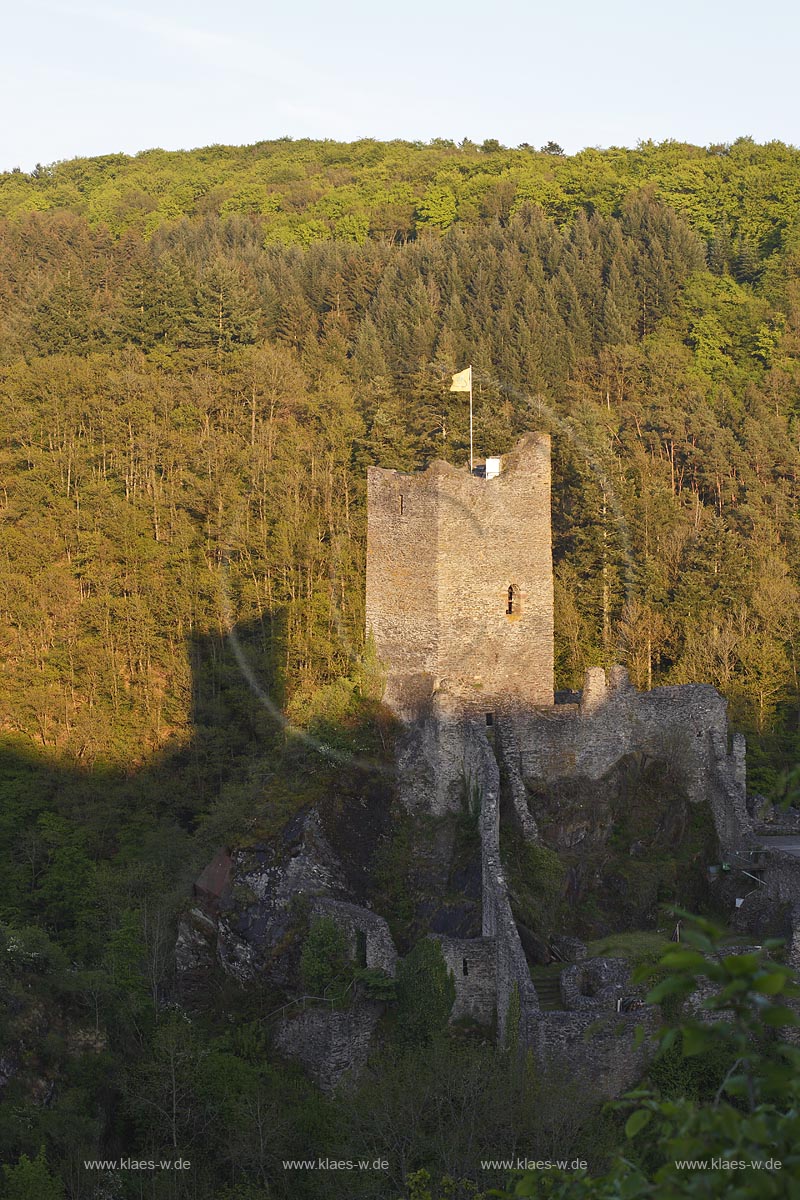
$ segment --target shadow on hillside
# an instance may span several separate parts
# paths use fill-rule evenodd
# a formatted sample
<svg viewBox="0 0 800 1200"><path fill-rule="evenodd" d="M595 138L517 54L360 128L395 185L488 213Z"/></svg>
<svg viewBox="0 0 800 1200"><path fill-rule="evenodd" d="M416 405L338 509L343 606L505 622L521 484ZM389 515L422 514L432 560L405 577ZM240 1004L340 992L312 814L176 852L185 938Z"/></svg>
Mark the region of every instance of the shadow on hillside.
<svg viewBox="0 0 800 1200"><path fill-rule="evenodd" d="M191 734L184 744L164 748L136 770L98 765L88 768L38 747L22 736L7 734L0 743L0 920L47 918L50 925L59 926L51 904L44 913L36 901L56 857L80 851L80 862L136 858L136 849L161 838L192 834L225 792L252 781L254 769L268 775L286 754L286 737L279 709L284 695L283 668L286 661L285 616L281 611L268 619L240 624L229 635L193 635L186 648L191 666Z"/></svg>
<svg viewBox="0 0 800 1200"><path fill-rule="evenodd" d="M99 929L115 925L110 910L102 920L97 910L105 905L124 907L124 890L129 885L139 897L189 896L193 881L218 847L238 839L271 836L301 807L321 803L336 815L331 840L356 841L358 806L379 794L388 809L387 765L392 753L393 728L386 709L344 679L319 690L302 715L307 735L288 725L281 714L288 662L285 611L238 625L227 635L193 636L186 647L191 668L191 734L184 744L163 749L137 768L95 766L87 768L45 752L18 737L0 738L0 923L44 925L52 934L65 936L72 952L93 954ZM85 937L72 937L78 927L86 927Z"/></svg>

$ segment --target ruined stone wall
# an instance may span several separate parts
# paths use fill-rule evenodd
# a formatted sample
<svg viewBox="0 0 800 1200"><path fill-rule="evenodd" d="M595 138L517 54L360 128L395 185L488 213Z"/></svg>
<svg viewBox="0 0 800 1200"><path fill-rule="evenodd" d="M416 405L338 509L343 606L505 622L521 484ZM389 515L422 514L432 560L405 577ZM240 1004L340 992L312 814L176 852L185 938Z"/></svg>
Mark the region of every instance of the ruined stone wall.
<svg viewBox="0 0 800 1200"><path fill-rule="evenodd" d="M315 897L312 902L312 912L315 917L327 917L333 920L346 935L351 958L357 961L359 941L359 935L363 935L365 956L364 966L368 968L380 968L392 977L396 974L397 952L387 922L377 914L357 905L325 897Z"/></svg>
<svg viewBox="0 0 800 1200"><path fill-rule="evenodd" d="M520 1042L527 1045L530 1039L529 1027L540 1007L513 915L500 856L500 771L487 731L484 714L466 717L458 697L443 691L434 697L428 718L413 725L408 732L400 765L401 795L408 807L424 806L437 813L462 810L465 803L478 804L482 876L482 941L494 947L494 983L499 1037L504 1039L509 1007L515 992L520 1004ZM466 995L471 985L463 979L456 982Z"/></svg>
<svg viewBox="0 0 800 1200"><path fill-rule="evenodd" d="M355 1082L362 1071L370 1052L374 1031L383 1008L380 1004L362 1001L345 1011L319 1006L310 1007L298 1014L281 1017L273 1030L273 1044L281 1054L300 1063L322 1090L329 1093L349 1081Z"/></svg>
<svg viewBox="0 0 800 1200"><path fill-rule="evenodd" d="M463 707L459 699L445 690L436 693L429 701L426 714L407 725L397 743L398 780L400 799L409 810L423 809L436 815L462 811L465 799L465 757L470 725L464 718Z"/></svg>
<svg viewBox="0 0 800 1200"><path fill-rule="evenodd" d="M402 718L412 719L424 713L426 700L441 686L462 694L476 706L491 709L504 702L551 704L553 699L553 590L550 521L550 438L543 434L527 434L504 462L504 471L490 481L439 461L417 476L370 467L368 474L368 526L366 615L367 633L374 636L378 657L389 667L385 700Z"/></svg>
<svg viewBox="0 0 800 1200"><path fill-rule="evenodd" d="M598 957L571 964L560 973L559 986L563 1007L571 1011L616 1011L617 1002L629 991L630 964L626 959Z"/></svg>
<svg viewBox="0 0 800 1200"><path fill-rule="evenodd" d="M476 721L468 725L464 761L467 776L477 789L480 796L480 827L482 871L482 932L484 938L493 939L495 944L495 974L498 1038L501 1044L505 1041L510 1009L519 1003L519 1023L518 1036L520 1046L532 1044L535 1023L539 1013L539 1003L513 916L500 856L500 779L497 761L487 738L485 727Z"/></svg>
<svg viewBox="0 0 800 1200"><path fill-rule="evenodd" d="M788 940L787 951L787 962L796 972L800 972L800 904L794 904L791 909L789 918L791 927L791 934Z"/></svg>
<svg viewBox="0 0 800 1200"><path fill-rule="evenodd" d="M736 845L752 827L745 801L744 739L737 736L729 749L726 700L711 686L702 684L655 688L648 692L637 692L630 684L623 668L612 668L608 685L601 667L588 671L581 706L567 705L516 711L512 720L521 773L532 785L567 777L600 778L628 753L643 752L670 764L692 802L709 801L720 841L726 849Z"/></svg>
<svg viewBox="0 0 800 1200"><path fill-rule="evenodd" d="M432 692L438 672L438 649L437 572L439 489L435 470L416 475L369 467L367 482L368 518L366 585L366 633L373 636L379 657L388 667L385 703L402 717L414 715Z"/></svg>
<svg viewBox="0 0 800 1200"><path fill-rule="evenodd" d="M743 903L736 910L733 923L737 930L755 935L760 939L771 937L786 938L787 961L796 970L800 970L800 857L785 847L769 846L769 839L754 841L753 861L749 861L745 855L734 857L732 865L749 871L748 876L734 872L738 890L743 897ZM754 876L761 879L760 885Z"/></svg>
<svg viewBox="0 0 800 1200"><path fill-rule="evenodd" d="M496 951L494 938L457 939L438 934L431 934L439 942L448 970L452 973L455 986L455 999L450 1017L451 1021L467 1018L484 1025L491 1025L494 1019L496 1002Z"/></svg>
<svg viewBox="0 0 800 1200"><path fill-rule="evenodd" d="M771 900L796 906L800 905L800 858L788 851L777 849L770 849L763 854L762 890Z"/></svg>
<svg viewBox="0 0 800 1200"><path fill-rule="evenodd" d="M486 480L452 470L440 474L438 611L440 635L439 675L454 691L473 691L502 702L509 700L533 704L553 703L553 591L550 507L550 438L543 434L528 434L504 461L504 470L494 479ZM514 591L509 615L509 587Z"/></svg>
<svg viewBox="0 0 800 1200"><path fill-rule="evenodd" d="M489 730L502 762L516 819L528 839L537 840L536 813L529 809L525 783L538 786L566 778L600 779L626 755L641 752L669 764L692 802L708 801L722 848L727 852L741 843L753 825L746 806L745 743L739 734L729 740L726 700L710 685L685 685L638 692L630 685L625 669L612 667L608 685L601 667L589 670L582 704L489 707L485 697L469 698L444 686L429 702L426 716L409 725L398 746L398 763L401 796L409 808L424 807L437 814L459 810L464 801L471 732L478 728L480 738L486 737L486 710L492 713L493 723Z"/></svg>
<svg viewBox="0 0 800 1200"><path fill-rule="evenodd" d="M639 1083L656 1050L655 1031L659 1024L658 1013L651 1008L630 1013L598 1014L594 1012L572 1012L552 1011L540 1013L531 1030L530 1046L541 1068L551 1073L554 1080L561 1074L582 1085L591 1097L607 1099L617 1097ZM644 1027L647 1035L642 1041L637 1038L638 1027Z"/></svg>
<svg viewBox="0 0 800 1200"><path fill-rule="evenodd" d="M514 817L525 839L530 842L536 842L540 839L537 822L530 810L527 793L521 769L520 756L514 735L513 725L503 717L495 720L493 725L495 746L499 762L504 771L507 789Z"/></svg>

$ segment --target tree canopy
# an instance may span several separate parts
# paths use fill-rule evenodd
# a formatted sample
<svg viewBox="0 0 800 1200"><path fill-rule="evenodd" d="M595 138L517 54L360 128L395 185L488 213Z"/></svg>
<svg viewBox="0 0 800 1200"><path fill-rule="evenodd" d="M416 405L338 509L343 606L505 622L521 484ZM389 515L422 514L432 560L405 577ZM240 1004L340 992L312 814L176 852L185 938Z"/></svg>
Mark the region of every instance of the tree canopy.
<svg viewBox="0 0 800 1200"><path fill-rule="evenodd" d="M424 1119L398 1141L399 1176L380 1194L395 1197L414 1175L421 1195L436 1146L451 1146L453 1171L463 1173L476 1144L448 1134L443 1112L469 1113L470 1127L548 1139L528 1084L478 1046L460 1056L438 1033L451 982L428 963L428 1009L410 965L398 988L407 1045L345 1112L267 1054L262 1019L283 998L219 988L191 1018L176 1008L171 968L176 916L211 849L245 836L255 820L271 830L340 782L340 750L382 761L391 751L364 626L366 468L371 464L415 472L437 457L463 465L469 454L468 412L449 375L473 364L477 451L502 454L529 428L552 432L557 685L579 687L587 666L625 661L637 686L709 681L727 697L736 726L747 733L750 787L768 791L798 755L800 300L799 150L747 140L703 149L671 142L564 155L556 144L507 150L496 142L291 142L78 160L0 176L0 736L0 986L10 1082L0 1120L7 1194L86 1195L83 1158L112 1158L130 1145L170 1158L179 1142L195 1164L191 1182L153 1180L154 1196L315 1197L322 1182L281 1176L277 1164L318 1147L380 1145L379 1118L419 1109ZM305 958L317 985L339 978L339 947L311 943ZM570 1146L590 1136L576 1114ZM439 953L423 942L417 960Z"/></svg>

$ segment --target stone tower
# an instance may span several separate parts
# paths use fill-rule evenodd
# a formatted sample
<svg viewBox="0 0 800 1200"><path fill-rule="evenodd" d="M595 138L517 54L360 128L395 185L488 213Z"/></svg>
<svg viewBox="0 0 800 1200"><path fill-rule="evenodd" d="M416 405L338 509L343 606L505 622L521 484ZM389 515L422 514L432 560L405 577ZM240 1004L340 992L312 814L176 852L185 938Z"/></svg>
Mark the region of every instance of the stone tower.
<svg viewBox="0 0 800 1200"><path fill-rule="evenodd" d="M368 516L366 625L388 674L385 702L404 720L422 716L432 695L441 690L456 695L467 711L553 704L553 592L550 507L550 436L529 432L502 462L502 471L494 478L481 477L438 460L416 475L372 467L368 472Z"/></svg>

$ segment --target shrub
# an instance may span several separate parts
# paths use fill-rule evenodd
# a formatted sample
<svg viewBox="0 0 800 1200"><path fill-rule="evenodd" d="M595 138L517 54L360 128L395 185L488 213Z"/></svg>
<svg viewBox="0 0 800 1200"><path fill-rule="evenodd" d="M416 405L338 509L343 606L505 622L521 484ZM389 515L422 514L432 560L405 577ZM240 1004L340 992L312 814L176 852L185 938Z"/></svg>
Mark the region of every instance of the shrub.
<svg viewBox="0 0 800 1200"><path fill-rule="evenodd" d="M2 1194L9 1200L62 1200L64 1192L62 1183L50 1174L43 1147L36 1158L32 1160L23 1154L16 1166L2 1168L6 1183Z"/></svg>
<svg viewBox="0 0 800 1200"><path fill-rule="evenodd" d="M300 972L303 985L312 995L341 1001L352 979L353 971L349 956L346 938L343 932L330 917L320 917L313 922L301 951Z"/></svg>
<svg viewBox="0 0 800 1200"><path fill-rule="evenodd" d="M361 968L355 972L355 979L361 986L368 999L385 1002L395 1001L397 997L396 981L381 968Z"/></svg>
<svg viewBox="0 0 800 1200"><path fill-rule="evenodd" d="M407 957L399 963L397 981L398 1017L398 1034L402 1041L414 1044L424 1044L447 1025L455 997L455 986L452 973L448 971L439 943L434 938L425 938L416 944Z"/></svg>

